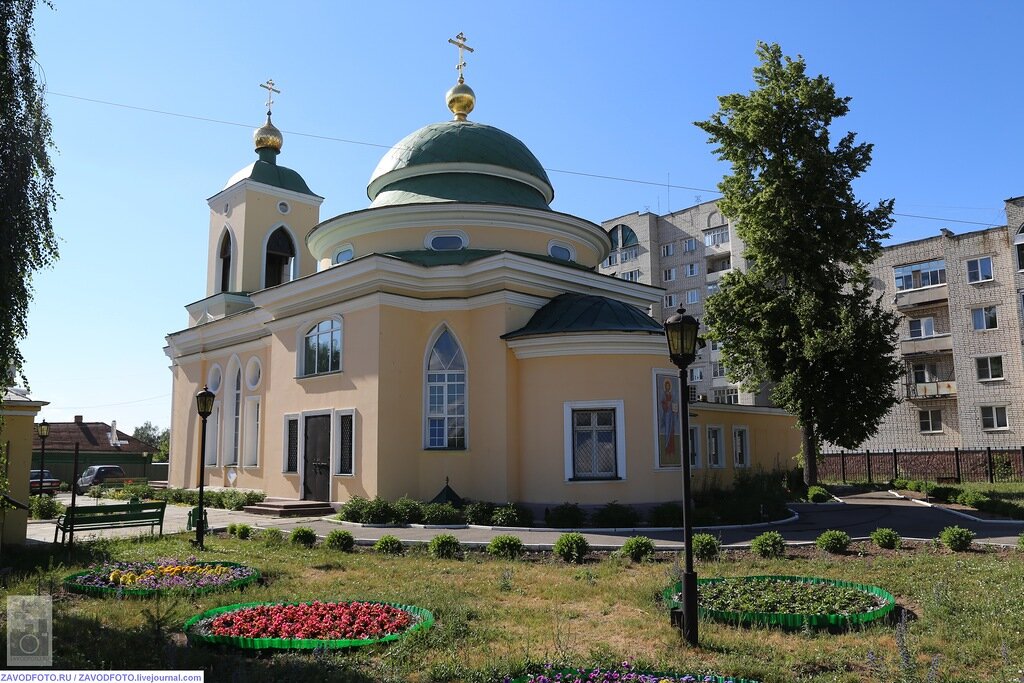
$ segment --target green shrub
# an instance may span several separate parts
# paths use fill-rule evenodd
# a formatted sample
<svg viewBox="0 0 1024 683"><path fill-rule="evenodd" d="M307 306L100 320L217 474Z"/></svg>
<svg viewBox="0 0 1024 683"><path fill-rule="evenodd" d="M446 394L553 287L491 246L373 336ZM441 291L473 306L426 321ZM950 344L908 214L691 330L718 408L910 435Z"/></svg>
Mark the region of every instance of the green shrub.
<svg viewBox="0 0 1024 683"><path fill-rule="evenodd" d="M153 499L154 495L154 489L146 483L127 483L119 488L110 490L109 495L112 498L122 500L129 500L134 497L141 500L146 499Z"/></svg>
<svg viewBox="0 0 1024 683"><path fill-rule="evenodd" d="M525 551L524 545L519 537L505 534L507 535L495 535L488 544L486 550L490 555L504 559L514 560L520 557Z"/></svg>
<svg viewBox="0 0 1024 683"><path fill-rule="evenodd" d="M357 523L363 523L366 516L366 511L370 503L367 499L359 496L353 496L339 508L338 518L342 520Z"/></svg>
<svg viewBox="0 0 1024 683"><path fill-rule="evenodd" d="M711 561L717 559L721 550L721 543L719 539L711 534L707 533L697 533L692 536L693 550L693 554L695 558L701 561Z"/></svg>
<svg viewBox="0 0 1024 683"><path fill-rule="evenodd" d="M392 504L393 514L393 518L396 523L405 524L418 524L423 522L423 505L421 502L406 496L402 496Z"/></svg>
<svg viewBox="0 0 1024 683"><path fill-rule="evenodd" d="M456 525L465 523L462 513L450 503L431 503L423 506L423 523L430 525Z"/></svg>
<svg viewBox="0 0 1024 683"><path fill-rule="evenodd" d="M66 507L52 496L46 495L36 495L30 497L29 507L32 519L54 519L65 512Z"/></svg>
<svg viewBox="0 0 1024 683"><path fill-rule="evenodd" d="M271 546L281 546L284 542L284 534L279 528L268 528L260 531L258 538L264 545Z"/></svg>
<svg viewBox="0 0 1024 683"><path fill-rule="evenodd" d="M345 552L350 552L354 549L355 543L355 539L352 533L346 530L338 529L334 529L327 534L324 541L324 546L329 549Z"/></svg>
<svg viewBox="0 0 1024 683"><path fill-rule="evenodd" d="M553 547L553 552L565 562L581 564L590 549L589 543L583 535L577 532L569 532L561 535L556 541Z"/></svg>
<svg viewBox="0 0 1024 683"><path fill-rule="evenodd" d="M632 507L620 504L614 501L605 505L593 513L591 523L593 526L601 528L632 528L637 526L639 522L639 515Z"/></svg>
<svg viewBox="0 0 1024 683"><path fill-rule="evenodd" d="M587 514L578 504L567 502L545 511L545 524L551 528L580 528L586 525L587 518Z"/></svg>
<svg viewBox="0 0 1024 683"><path fill-rule="evenodd" d="M1017 546L1018 550L1024 551L1024 533L1023 533L1018 537L1018 541Z"/></svg>
<svg viewBox="0 0 1024 683"><path fill-rule="evenodd" d="M851 540L847 532L839 530L827 530L817 537L815 544L819 549L832 554L840 554L846 552Z"/></svg>
<svg viewBox="0 0 1024 683"><path fill-rule="evenodd" d="M901 538L897 531L890 528L878 528L869 535L873 543L880 548L894 550L900 548L901 544Z"/></svg>
<svg viewBox="0 0 1024 683"><path fill-rule="evenodd" d="M223 508L223 492L212 490L204 490L204 508ZM197 491L196 504L198 504L198 493Z"/></svg>
<svg viewBox="0 0 1024 683"><path fill-rule="evenodd" d="M785 541L781 533L774 531L769 531L761 534L754 538L751 543L751 550L757 555L763 558L780 558L784 556L785 552Z"/></svg>
<svg viewBox="0 0 1024 683"><path fill-rule="evenodd" d="M363 523L372 524L389 524L394 522L395 518L395 511L391 503L377 495L373 500L368 502L363 515Z"/></svg>
<svg viewBox="0 0 1024 683"><path fill-rule="evenodd" d="M237 523L229 523L226 529L229 536L237 536Z"/></svg>
<svg viewBox="0 0 1024 683"><path fill-rule="evenodd" d="M820 486L810 486L807 491L807 500L813 503L823 503L831 500L831 496L826 489Z"/></svg>
<svg viewBox="0 0 1024 683"><path fill-rule="evenodd" d="M955 502L964 491L961 487L942 485L936 485L930 488L929 495L933 498L939 501L946 502Z"/></svg>
<svg viewBox="0 0 1024 683"><path fill-rule="evenodd" d="M252 527L247 524L241 523L236 525L236 533L237 537L241 540L246 540L250 538L252 534Z"/></svg>
<svg viewBox="0 0 1024 683"><path fill-rule="evenodd" d="M290 540L293 545L300 545L310 549L315 545L317 538L315 531L311 528L307 527L298 527L293 529L290 535Z"/></svg>
<svg viewBox="0 0 1024 683"><path fill-rule="evenodd" d="M956 497L956 502L960 504L976 508L990 500L986 495L976 490L964 490Z"/></svg>
<svg viewBox="0 0 1024 683"><path fill-rule="evenodd" d="M92 498L98 499L103 497L104 493L103 487L99 485L93 485L86 491L86 495Z"/></svg>
<svg viewBox="0 0 1024 683"><path fill-rule="evenodd" d="M643 536L635 536L626 540L621 549L622 554L629 557L633 562L638 563L653 559L655 552L655 546L653 542L650 538Z"/></svg>
<svg viewBox="0 0 1024 683"><path fill-rule="evenodd" d="M891 488L898 490L907 490L909 481L905 478L895 478L891 483Z"/></svg>
<svg viewBox="0 0 1024 683"><path fill-rule="evenodd" d="M470 524L479 525L490 525L492 516L495 506L493 503L481 501L469 503L464 509L465 520Z"/></svg>
<svg viewBox="0 0 1024 683"><path fill-rule="evenodd" d="M240 511L247 503L246 492L232 489L222 492L221 501L225 509Z"/></svg>
<svg viewBox="0 0 1024 683"><path fill-rule="evenodd" d="M648 522L651 527L680 527L682 523L682 505L670 502L666 502L655 506L648 512Z"/></svg>
<svg viewBox="0 0 1024 683"><path fill-rule="evenodd" d="M404 546L398 538L389 534L385 534L374 544L373 549L379 553L389 555L399 555L404 554L405 550Z"/></svg>
<svg viewBox="0 0 1024 683"><path fill-rule="evenodd" d="M508 527L527 527L531 526L533 521L532 514L529 510L521 506L511 503L497 507L492 514L491 524L495 526Z"/></svg>
<svg viewBox="0 0 1024 683"><path fill-rule="evenodd" d="M70 490L70 484L67 482L61 481L59 487L58 487L60 492L69 492Z"/></svg>
<svg viewBox="0 0 1024 683"><path fill-rule="evenodd" d="M428 552L432 557L440 559L457 559L461 557L463 550L460 542L457 537L451 534L441 534L431 539L428 545Z"/></svg>
<svg viewBox="0 0 1024 683"><path fill-rule="evenodd" d="M943 529L940 533L939 537L942 543L948 548L953 551L958 552L969 550L975 536L974 532L962 527L956 526L951 526Z"/></svg>

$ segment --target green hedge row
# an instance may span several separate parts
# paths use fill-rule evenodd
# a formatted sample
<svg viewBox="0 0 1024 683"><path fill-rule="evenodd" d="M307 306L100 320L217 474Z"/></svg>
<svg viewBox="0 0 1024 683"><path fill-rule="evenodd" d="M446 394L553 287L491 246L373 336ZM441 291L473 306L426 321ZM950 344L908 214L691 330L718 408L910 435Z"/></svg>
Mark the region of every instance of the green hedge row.
<svg viewBox="0 0 1024 683"><path fill-rule="evenodd" d="M897 479L892 482L893 488L920 492L940 502L955 503L972 507L977 510L1005 516L1014 519L1024 519L1024 506L1014 501L993 497L975 489L967 489L961 486L942 484L919 480Z"/></svg>

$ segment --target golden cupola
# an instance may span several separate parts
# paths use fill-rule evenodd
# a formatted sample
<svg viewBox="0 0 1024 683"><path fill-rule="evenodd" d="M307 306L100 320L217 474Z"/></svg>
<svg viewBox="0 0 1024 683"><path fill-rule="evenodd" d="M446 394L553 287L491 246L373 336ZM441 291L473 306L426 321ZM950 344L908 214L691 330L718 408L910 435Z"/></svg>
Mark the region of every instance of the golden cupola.
<svg viewBox="0 0 1024 683"><path fill-rule="evenodd" d="M280 130L272 123L270 110L267 114L266 123L262 126L254 131L253 136L256 150L267 149L271 149L276 153L280 153L283 143L283 136Z"/></svg>

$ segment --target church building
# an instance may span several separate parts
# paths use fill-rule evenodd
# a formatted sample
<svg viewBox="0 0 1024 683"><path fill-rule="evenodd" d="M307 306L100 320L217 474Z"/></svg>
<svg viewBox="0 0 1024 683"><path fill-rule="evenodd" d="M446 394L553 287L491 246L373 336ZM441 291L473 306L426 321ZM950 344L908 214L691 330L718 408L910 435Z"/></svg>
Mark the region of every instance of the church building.
<svg viewBox="0 0 1024 683"><path fill-rule="evenodd" d="M270 120L254 134L257 159L237 173L211 198L206 297L187 306L189 327L166 336L174 376L169 484L195 488L201 470L207 485L256 489L278 498L338 503L355 496L431 500L447 483L464 498L538 506L554 504L652 503L680 499L680 388L661 325L647 313L665 290L597 272L613 247L607 233L596 223L550 209L555 190L541 163L521 141L502 130L468 119L477 98L460 73L458 82L446 95L452 119L417 129L386 152L369 179L367 207L321 220L321 202L299 173L278 163L284 137ZM711 404L689 407L695 476L727 485L738 468L789 468L800 444L793 418L774 408ZM195 395L205 386L217 396L202 449Z"/></svg>

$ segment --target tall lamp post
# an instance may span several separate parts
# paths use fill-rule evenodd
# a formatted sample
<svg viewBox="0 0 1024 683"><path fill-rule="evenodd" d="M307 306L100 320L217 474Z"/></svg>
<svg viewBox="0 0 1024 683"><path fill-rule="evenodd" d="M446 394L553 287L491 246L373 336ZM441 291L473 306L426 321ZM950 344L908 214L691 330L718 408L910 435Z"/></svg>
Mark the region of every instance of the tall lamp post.
<svg viewBox="0 0 1024 683"><path fill-rule="evenodd" d="M41 444L40 466L39 473L39 494L43 494L43 482L45 470L45 443L50 431L50 426L44 419L37 427L37 431Z"/></svg>
<svg viewBox="0 0 1024 683"><path fill-rule="evenodd" d="M685 309L681 307L664 324L671 361L679 368L681 405L683 432L681 440L683 445L682 462L683 527L685 548L685 567L682 579L683 599L683 616L682 629L685 640L692 646L698 646L697 578L693 565L691 505L691 456L690 452L687 368L695 360L699 323L693 316L685 315Z"/></svg>
<svg viewBox="0 0 1024 683"><path fill-rule="evenodd" d="M203 390L197 393L196 397L197 411L202 421L201 426L200 455L197 466L198 478L198 500L196 526L196 538L195 543L200 550L204 549L205 524L204 503L204 473L207 427L207 419L212 412L215 395L204 385Z"/></svg>

